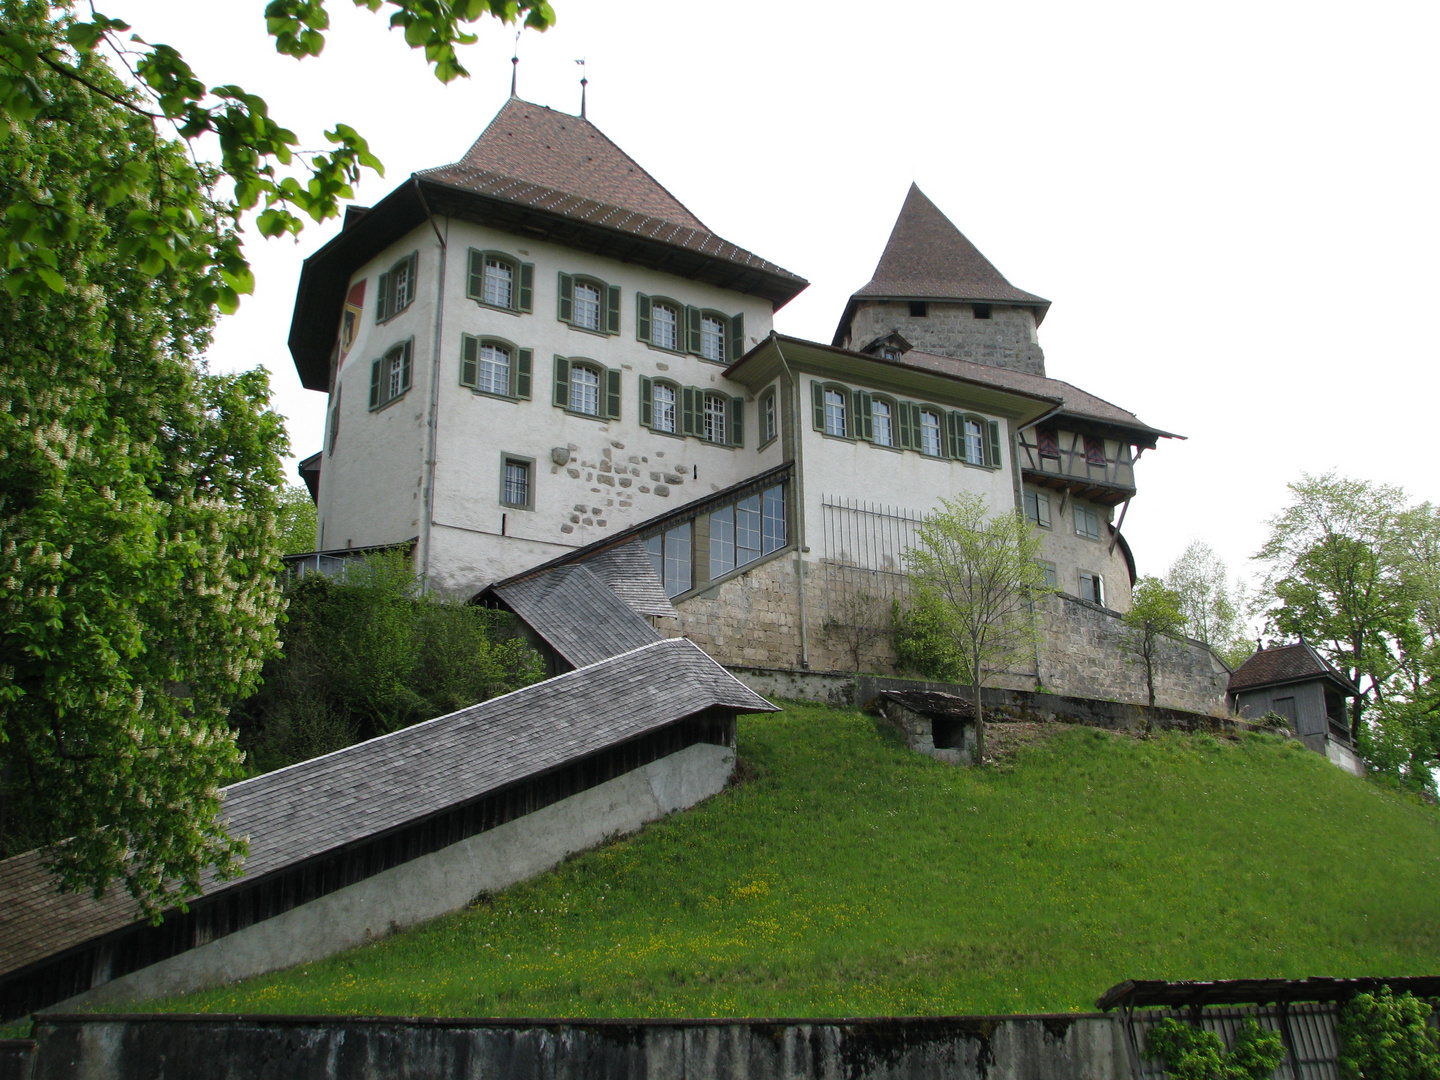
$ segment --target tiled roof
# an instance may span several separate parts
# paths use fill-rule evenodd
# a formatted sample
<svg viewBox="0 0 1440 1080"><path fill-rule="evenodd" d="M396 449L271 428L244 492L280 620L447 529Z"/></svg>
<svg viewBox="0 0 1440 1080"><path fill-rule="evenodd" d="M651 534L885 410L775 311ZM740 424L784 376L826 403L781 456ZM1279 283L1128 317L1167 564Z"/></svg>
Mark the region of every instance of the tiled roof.
<svg viewBox="0 0 1440 1080"><path fill-rule="evenodd" d="M973 300L1048 307L1048 300L1014 287L926 196L913 182L870 282L853 294L857 297Z"/></svg>
<svg viewBox="0 0 1440 1080"><path fill-rule="evenodd" d="M744 712L777 711L775 707L738 681L688 639L661 641L433 720L227 787L223 812L230 834L250 838L245 877L254 878L444 810L657 729L716 705ZM57 894L33 853L0 861L0 973L12 971L131 923L137 915L134 902L114 888L98 903L87 894ZM217 893L234 884L209 882L204 892Z"/></svg>
<svg viewBox="0 0 1440 1080"><path fill-rule="evenodd" d="M1179 437L1145 424L1134 414L1110 402L1082 390L1067 382L1005 368L912 350L903 354L901 362L920 368L954 375L999 387L1059 398L1064 402L1062 409L1065 414L1165 437Z"/></svg>
<svg viewBox="0 0 1440 1080"><path fill-rule="evenodd" d="M1322 657L1304 640L1295 644L1258 650L1232 674L1227 689L1232 692L1262 686L1283 684L1319 677L1325 677L1337 682L1352 696L1360 693L1352 682Z"/></svg>
<svg viewBox="0 0 1440 1080"><path fill-rule="evenodd" d="M568 565L497 588L495 594L575 668L583 667L640 647L660 639L660 635L585 565ZM645 569L653 578L654 572L647 556Z"/></svg>
<svg viewBox="0 0 1440 1080"><path fill-rule="evenodd" d="M511 97L458 164L483 172L495 173L707 232L706 226L657 181L588 120Z"/></svg>

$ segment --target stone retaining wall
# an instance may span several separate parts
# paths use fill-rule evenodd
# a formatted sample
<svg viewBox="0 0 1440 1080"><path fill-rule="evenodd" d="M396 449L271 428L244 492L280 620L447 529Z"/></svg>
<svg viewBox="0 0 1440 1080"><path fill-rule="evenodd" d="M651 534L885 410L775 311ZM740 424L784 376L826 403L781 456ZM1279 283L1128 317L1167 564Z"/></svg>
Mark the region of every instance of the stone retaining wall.
<svg viewBox="0 0 1440 1080"><path fill-rule="evenodd" d="M1121 1080L1131 1075L1120 1021L1097 1013L1053 1016L927 1017L844 1020L479 1020L333 1017L122 1015L44 1016L36 1025L32 1080L340 1080L443 1080L472 1077L543 1077L549 1080L934 1080Z"/></svg>

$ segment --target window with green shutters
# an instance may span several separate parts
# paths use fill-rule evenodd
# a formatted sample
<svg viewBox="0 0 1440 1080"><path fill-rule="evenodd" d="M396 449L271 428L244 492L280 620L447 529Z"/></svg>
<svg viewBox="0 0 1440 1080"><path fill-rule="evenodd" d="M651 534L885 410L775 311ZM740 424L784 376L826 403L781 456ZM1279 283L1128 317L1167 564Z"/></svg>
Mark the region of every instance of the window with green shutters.
<svg viewBox="0 0 1440 1080"><path fill-rule="evenodd" d="M621 301L621 287L609 285L597 278L560 272L558 276L558 299L557 318L574 328L607 335L618 335L621 329L620 305Z"/></svg>
<svg viewBox="0 0 1440 1080"><path fill-rule="evenodd" d="M951 412L948 417L951 452L954 457L969 464L998 469L1002 465L999 422L974 414Z"/></svg>
<svg viewBox="0 0 1440 1080"><path fill-rule="evenodd" d="M686 349L685 307L672 298L636 293L636 336L638 340L667 351L684 353Z"/></svg>
<svg viewBox="0 0 1440 1080"><path fill-rule="evenodd" d="M852 419L854 408L851 390L838 384L811 382L812 396L813 422L816 429L827 435L843 438L853 438Z"/></svg>
<svg viewBox="0 0 1440 1080"><path fill-rule="evenodd" d="M533 350L519 347L502 339L462 334L460 372L459 383L480 394L514 400L527 400L531 398Z"/></svg>
<svg viewBox="0 0 1440 1080"><path fill-rule="evenodd" d="M732 364L745 353L744 314L738 313L732 315L688 305L683 306L667 298L640 295L637 299L637 338L659 347L692 354L710 362ZM674 330L673 345L670 333L672 314Z"/></svg>
<svg viewBox="0 0 1440 1080"><path fill-rule="evenodd" d="M418 270L418 252L414 252L398 261L387 271L380 274L377 283L376 323L383 323L408 308L415 296L416 279Z"/></svg>
<svg viewBox="0 0 1440 1080"><path fill-rule="evenodd" d="M621 372L617 369L608 369L588 358L569 358L557 355L554 358L554 405L574 414L602 419L619 419L621 415Z"/></svg>
<svg viewBox="0 0 1440 1080"><path fill-rule="evenodd" d="M641 376L638 381L639 389L639 412L641 425L659 433L683 435L680 412L682 391L680 386L672 381Z"/></svg>
<svg viewBox="0 0 1440 1080"><path fill-rule="evenodd" d="M533 308L533 288L534 266L504 252L489 250L469 249L467 296L485 306L518 313L530 312Z"/></svg>
<svg viewBox="0 0 1440 1080"><path fill-rule="evenodd" d="M413 338L392 347L379 359L372 361L369 409L375 411L383 408L404 395L411 386L411 378Z"/></svg>
<svg viewBox="0 0 1440 1080"><path fill-rule="evenodd" d="M666 380L653 379L641 376L640 381L640 406L641 424L654 431L696 437L718 445L740 448L744 439L744 397L732 397L699 387L679 386ZM678 427L667 426L678 420Z"/></svg>

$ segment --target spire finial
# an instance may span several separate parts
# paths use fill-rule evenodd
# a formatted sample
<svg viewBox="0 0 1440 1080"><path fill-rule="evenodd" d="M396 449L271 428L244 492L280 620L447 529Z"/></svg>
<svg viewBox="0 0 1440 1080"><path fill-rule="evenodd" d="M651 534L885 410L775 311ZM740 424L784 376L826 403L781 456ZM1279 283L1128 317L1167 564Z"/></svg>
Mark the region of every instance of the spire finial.
<svg viewBox="0 0 1440 1080"><path fill-rule="evenodd" d="M574 61L581 67L582 73L580 83L582 91L580 114L580 118L586 118L586 88L588 84L588 78L586 74L586 60L582 58Z"/></svg>
<svg viewBox="0 0 1440 1080"><path fill-rule="evenodd" d="M512 54L512 83L510 91L510 97L513 98L517 97L518 59L518 46L521 31L517 31L515 41L514 50Z"/></svg>

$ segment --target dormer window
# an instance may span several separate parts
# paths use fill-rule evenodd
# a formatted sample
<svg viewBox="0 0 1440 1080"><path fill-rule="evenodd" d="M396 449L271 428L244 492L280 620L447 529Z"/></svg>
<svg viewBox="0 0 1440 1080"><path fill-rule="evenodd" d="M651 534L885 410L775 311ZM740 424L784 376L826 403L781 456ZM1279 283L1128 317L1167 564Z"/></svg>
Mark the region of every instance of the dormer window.
<svg viewBox="0 0 1440 1080"><path fill-rule="evenodd" d="M880 349L880 357L885 360L894 361L899 361L902 356L901 350L893 346L885 346Z"/></svg>

